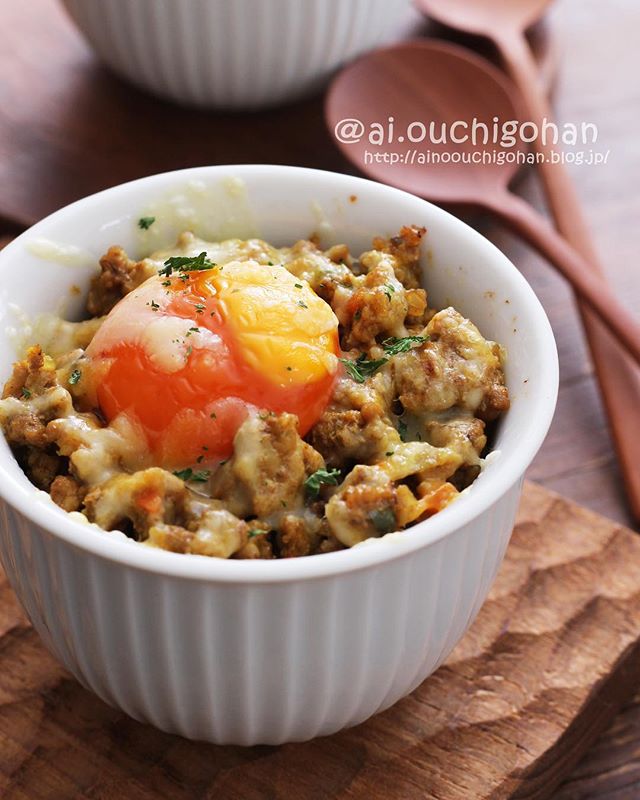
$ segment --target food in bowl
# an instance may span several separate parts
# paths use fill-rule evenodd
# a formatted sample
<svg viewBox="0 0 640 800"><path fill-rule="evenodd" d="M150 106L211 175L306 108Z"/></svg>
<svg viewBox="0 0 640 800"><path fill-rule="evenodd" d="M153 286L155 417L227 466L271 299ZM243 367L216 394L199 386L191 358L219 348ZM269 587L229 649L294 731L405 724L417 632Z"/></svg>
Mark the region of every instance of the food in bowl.
<svg viewBox="0 0 640 800"><path fill-rule="evenodd" d="M0 557L13 589L47 647L81 683L114 707L168 732L219 744L274 745L328 735L359 723L407 695L443 662L475 617L488 592L508 544L525 474L548 431L557 395L558 363L553 335L544 310L521 274L496 247L455 217L421 199L385 185L347 175L273 165L235 165L197 168L148 177L87 197L41 221L0 251L3 290L0 294L0 359L7 378L20 336L46 344L45 336L32 336L27 329L63 301L67 318L81 319L85 301L76 288L86 288L100 256L116 241L132 254L145 254L174 243L181 229L192 229L208 241L257 236L280 245L320 232L324 246L348 241L354 253L368 250L374 231L392 235L409 221L428 228L422 249L421 273L431 308L454 307L476 324L485 336L507 347L504 369L511 405L491 435L491 452L474 484L443 511L403 532L371 539L361 545L314 557L245 560L193 557L141 545L117 533L109 534L58 507L28 480L4 438L0 437ZM140 231L136 222L143 215L157 215L149 231ZM240 198L229 190L229 181L244 186ZM61 350L64 344L64 324L58 323ZM198 202L186 191L196 182Z"/></svg>
<svg viewBox="0 0 640 800"><path fill-rule="evenodd" d="M509 408L501 345L485 340L474 324L452 308L432 309L421 283L420 251L425 229L407 226L391 239L374 238L373 248L355 259L345 244L323 251L312 238L280 249L258 239L208 242L186 231L173 248L136 261L115 245L100 259L100 273L93 278L87 298L88 319L74 323L61 320L15 364L0 403L0 423L18 460L31 481L68 512L79 512L105 530L119 530L142 543L167 550L222 558L267 559L328 553L413 525L448 506L479 474L487 441L487 426Z"/></svg>

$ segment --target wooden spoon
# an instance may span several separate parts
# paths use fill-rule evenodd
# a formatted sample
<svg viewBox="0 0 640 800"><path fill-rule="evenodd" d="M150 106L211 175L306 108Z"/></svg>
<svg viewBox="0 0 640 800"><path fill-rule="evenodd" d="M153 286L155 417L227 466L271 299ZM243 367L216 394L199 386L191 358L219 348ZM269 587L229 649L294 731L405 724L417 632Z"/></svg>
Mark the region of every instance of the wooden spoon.
<svg viewBox="0 0 640 800"><path fill-rule="evenodd" d="M521 93L527 119L539 124L545 118L552 121L553 115L539 79L539 72L525 33L526 29L539 19L551 0L439 0L416 0L416 6L435 19L453 28L489 38L497 46L507 71ZM635 519L640 519L640 438L629 434L629 420L636 412L640 404L640 370L619 347L602 324L584 303L579 301L578 305L624 477L627 494ZM588 260L594 274L604 275L574 187L564 166L547 159L538 166L552 214L558 229L569 243ZM548 157L554 148L539 140L534 143L536 151Z"/></svg>
<svg viewBox="0 0 640 800"><path fill-rule="evenodd" d="M509 192L508 185L518 167L517 161L484 163L482 159L501 147L491 144L474 146L471 140L455 144L425 142L417 144L407 140L422 133L412 122L434 123L437 137L441 126L476 119L491 128L495 117L502 121L521 119L512 88L503 74L485 60L459 46L432 40L415 40L370 53L349 66L335 79L328 92L325 110L328 125L346 157L372 177L437 202L482 207L499 216L556 266L577 292L636 360L640 363L640 326L613 294L602 279L592 273L585 262L539 214L521 198ZM434 162L433 154L457 153L461 163ZM385 131L385 141L379 144L367 134L380 123ZM344 120L355 120L361 124L364 136L353 136L360 128ZM430 163L421 163L419 152L430 156ZM393 119L393 136L389 136L389 117ZM458 139L465 132L457 128Z"/></svg>

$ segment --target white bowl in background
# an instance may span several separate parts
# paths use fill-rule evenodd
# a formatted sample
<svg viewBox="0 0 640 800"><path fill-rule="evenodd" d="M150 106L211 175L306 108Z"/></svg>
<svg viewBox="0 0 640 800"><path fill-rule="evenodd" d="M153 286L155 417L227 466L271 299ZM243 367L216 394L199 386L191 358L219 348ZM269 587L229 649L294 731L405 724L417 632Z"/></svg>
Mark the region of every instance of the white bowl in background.
<svg viewBox="0 0 640 800"><path fill-rule="evenodd" d="M255 109L296 99L317 89L342 64L379 44L388 42L410 9L410 0L92 0L62 0L70 15L102 60L118 74L139 87L186 105L240 109Z"/></svg>
<svg viewBox="0 0 640 800"><path fill-rule="evenodd" d="M15 357L15 321L58 306L59 298L68 297L71 312L81 309L82 300L69 294L74 284L86 288L99 255L116 242L136 256L167 243L186 225L207 236L258 235L281 245L320 231L324 245L345 240L356 254L369 247L373 234L393 235L405 223L428 227L423 264L431 305L453 304L489 337L506 345L506 374L513 404L500 423L494 442L495 453L473 486L451 506L414 528L340 552L279 561L219 560L152 549L77 521L29 483L2 437L0 443L0 555L10 581L44 643L82 683L135 718L184 736L218 743L267 744L304 740L362 722L413 690L444 660L476 615L494 579L509 540L525 471L546 435L554 411L558 381L557 355L552 332L542 307L524 278L498 249L459 220L427 202L393 188L354 177L291 167L245 165L197 168L147 177L85 198L44 219L0 252L0 378L5 378ZM152 212L158 219L146 233L137 228L138 217Z"/></svg>

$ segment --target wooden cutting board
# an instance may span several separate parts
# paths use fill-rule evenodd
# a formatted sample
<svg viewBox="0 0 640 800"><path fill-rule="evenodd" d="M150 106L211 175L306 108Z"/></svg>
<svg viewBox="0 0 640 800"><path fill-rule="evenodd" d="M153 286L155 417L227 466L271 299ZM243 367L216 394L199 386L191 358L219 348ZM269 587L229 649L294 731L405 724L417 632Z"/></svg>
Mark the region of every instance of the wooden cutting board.
<svg viewBox="0 0 640 800"><path fill-rule="evenodd" d="M512 541L498 579L475 624L445 665L408 698L356 729L305 744L257 748L221 747L189 742L132 721L88 693L49 656L25 618L4 578L0 586L0 791L3 798L102 798L106 800L205 797L231 799L333 800L337 798L467 800L548 797L632 691L640 674L640 537L533 484L527 484Z"/></svg>

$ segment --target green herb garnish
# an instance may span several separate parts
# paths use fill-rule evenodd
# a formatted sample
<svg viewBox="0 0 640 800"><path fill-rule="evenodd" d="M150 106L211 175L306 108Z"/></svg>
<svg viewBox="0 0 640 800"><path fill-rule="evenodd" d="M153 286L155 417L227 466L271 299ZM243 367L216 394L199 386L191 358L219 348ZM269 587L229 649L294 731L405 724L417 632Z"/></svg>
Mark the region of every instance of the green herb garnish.
<svg viewBox="0 0 640 800"><path fill-rule="evenodd" d="M401 353L406 352L412 348L414 344L421 344L429 340L429 336L418 336L396 337L392 337L388 338L382 342L382 346L388 356L392 356Z"/></svg>
<svg viewBox="0 0 640 800"><path fill-rule="evenodd" d="M319 493L321 485L338 485L338 480L341 474L339 469L332 469L328 470L322 469L318 469L304 481L304 486L307 492L313 497L317 497Z"/></svg>
<svg viewBox="0 0 640 800"><path fill-rule="evenodd" d="M31 391L25 387L22 387L21 392L22 397L25 399L30 399L32 395Z"/></svg>
<svg viewBox="0 0 640 800"><path fill-rule="evenodd" d="M371 360L367 359L366 354L362 353L355 361L349 359L341 358L338 360L344 364L348 374L358 383L362 383L388 362L388 358L384 357L376 360Z"/></svg>
<svg viewBox="0 0 640 800"><path fill-rule="evenodd" d="M150 300L152 301L147 305L151 305L150 306L153 311L157 311L160 307L154 300Z"/></svg>
<svg viewBox="0 0 640 800"><path fill-rule="evenodd" d="M377 531L382 534L388 533L394 530L397 526L397 522L394 510L387 506L386 508L373 510L369 513L369 518Z"/></svg>
<svg viewBox="0 0 640 800"><path fill-rule="evenodd" d="M76 385L81 377L81 371L78 369L74 369L69 376L68 381L69 385Z"/></svg>
<svg viewBox="0 0 640 800"><path fill-rule="evenodd" d="M305 309L309 308L308 307L303 301L299 300L298 302L297 300L297 305Z"/></svg>
<svg viewBox="0 0 640 800"><path fill-rule="evenodd" d="M256 537L254 536L262 535L267 533L268 532L262 529L252 529L248 531L248 538L250 539Z"/></svg>
<svg viewBox="0 0 640 800"><path fill-rule="evenodd" d="M395 288L393 285L386 283L383 288L385 294L390 302L392 298L392 294L395 293Z"/></svg>
<svg viewBox="0 0 640 800"><path fill-rule="evenodd" d="M177 256L169 257L164 263L164 268L159 271L159 275L164 275L168 277L174 272L185 272L207 270L216 266L216 264L208 259L206 251L202 251L198 256Z"/></svg>
<svg viewBox="0 0 640 800"><path fill-rule="evenodd" d="M173 474L184 481L205 482L210 478L210 470L198 470L194 471L189 467L182 470L174 471Z"/></svg>
<svg viewBox="0 0 640 800"><path fill-rule="evenodd" d="M157 217L153 216L147 216L141 217L138 221L138 227L144 230L148 230L155 221Z"/></svg>
<svg viewBox="0 0 640 800"><path fill-rule="evenodd" d="M407 424L400 420L398 422L398 430L400 437L403 442L407 442L407 432L408 428Z"/></svg>

